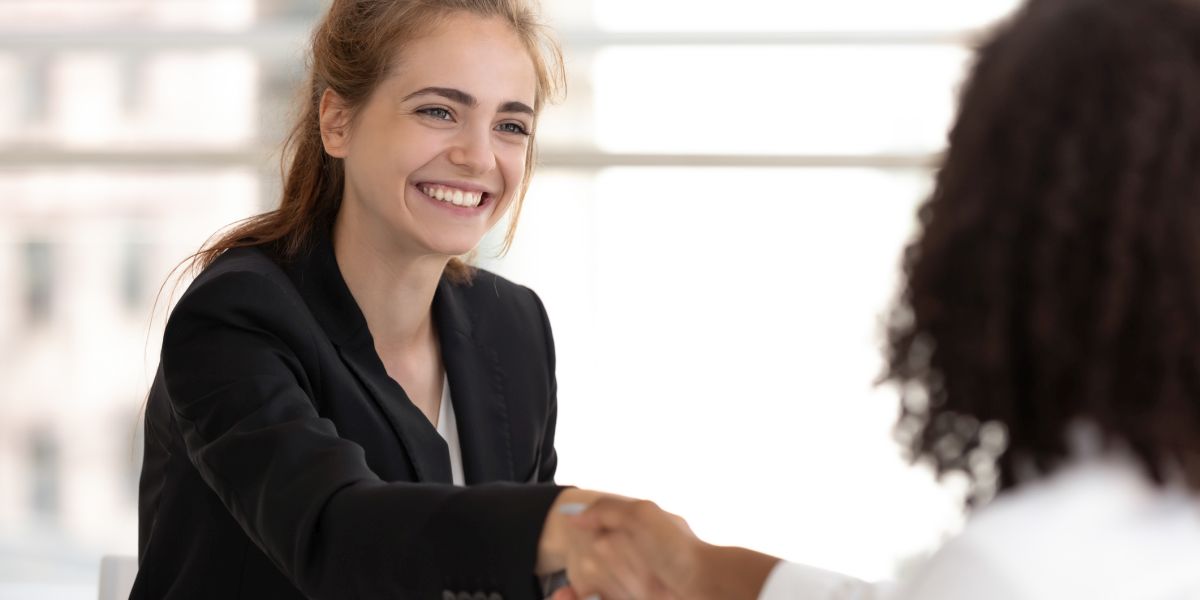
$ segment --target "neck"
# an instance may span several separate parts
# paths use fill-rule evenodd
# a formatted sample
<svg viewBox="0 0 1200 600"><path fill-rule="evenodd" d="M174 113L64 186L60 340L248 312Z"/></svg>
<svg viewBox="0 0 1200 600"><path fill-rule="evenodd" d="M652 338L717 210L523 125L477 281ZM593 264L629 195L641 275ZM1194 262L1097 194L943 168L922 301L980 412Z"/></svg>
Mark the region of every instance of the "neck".
<svg viewBox="0 0 1200 600"><path fill-rule="evenodd" d="M333 244L336 261L350 291L363 314L377 348L405 352L428 343L435 335L431 321L432 300L449 257L438 255L417 255L359 232L349 231L344 220L338 219L333 226Z"/></svg>

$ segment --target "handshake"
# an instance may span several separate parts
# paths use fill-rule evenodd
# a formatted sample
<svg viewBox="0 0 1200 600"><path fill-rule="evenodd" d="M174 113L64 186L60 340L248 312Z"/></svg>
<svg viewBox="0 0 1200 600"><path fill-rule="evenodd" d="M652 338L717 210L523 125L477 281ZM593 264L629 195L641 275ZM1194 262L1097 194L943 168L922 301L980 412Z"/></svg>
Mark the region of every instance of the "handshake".
<svg viewBox="0 0 1200 600"><path fill-rule="evenodd" d="M697 538L682 518L662 510L652 502L576 489L567 489L561 493L548 514L539 544L537 573L543 575L565 570L570 585L556 590L550 600L587 600L598 597L604 600L754 600L778 558L741 548L713 546Z"/></svg>

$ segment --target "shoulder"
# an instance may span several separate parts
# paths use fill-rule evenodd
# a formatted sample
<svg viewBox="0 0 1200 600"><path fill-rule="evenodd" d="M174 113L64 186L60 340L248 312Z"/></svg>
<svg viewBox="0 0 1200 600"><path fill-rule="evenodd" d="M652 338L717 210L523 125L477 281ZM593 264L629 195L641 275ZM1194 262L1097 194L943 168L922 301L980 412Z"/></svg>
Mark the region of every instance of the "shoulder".
<svg viewBox="0 0 1200 600"><path fill-rule="evenodd" d="M451 282L451 286L465 297L479 301L494 304L527 303L536 300L537 296L531 289L521 284L516 283L494 272L480 268L475 268L472 279L466 282Z"/></svg>
<svg viewBox="0 0 1200 600"><path fill-rule="evenodd" d="M279 285L289 281L279 264L265 251L257 247L244 247L227 250L223 253L198 275L189 288L187 294L205 286L222 285L218 282L234 279L240 281L261 280Z"/></svg>
<svg viewBox="0 0 1200 600"><path fill-rule="evenodd" d="M1028 573L1009 571L1001 560L992 554L986 544L980 546L971 539L959 537L947 543L905 579L896 583L889 594L884 595L885 600L959 600L966 597L975 600L1011 600L1015 598L1030 600L1041 600L1043 596L1031 594L1027 585L1031 577Z"/></svg>
<svg viewBox="0 0 1200 600"><path fill-rule="evenodd" d="M185 402L200 390L210 390L230 383L233 378L241 380L239 384L251 385L252 380L283 374L288 382L304 373L306 378L317 371L324 355L319 346L319 327L293 284L273 260L257 248L244 248L227 251L197 276L172 309L164 329L160 360L169 395L174 401Z"/></svg>
<svg viewBox="0 0 1200 600"><path fill-rule="evenodd" d="M1002 495L970 518L962 533L935 554L916 579L922 593L907 598L941 598L928 592L954 585L1009 590L1014 598L1104 597L1119 600L1171 598L1169 590L1200 590L1200 574L1193 565L1200 554L1200 498L1166 490L1151 484L1135 466L1124 461L1107 459L1074 463L1043 480L1024 485ZM1151 584L1165 593L1156 593L1144 586Z"/></svg>
<svg viewBox="0 0 1200 600"><path fill-rule="evenodd" d="M523 353L544 354L551 365L554 361L554 344L549 320L541 300L531 289L486 270L478 269L470 282L454 282L444 279L434 303L434 312L442 331L458 331L477 341L495 347Z"/></svg>
<svg viewBox="0 0 1200 600"><path fill-rule="evenodd" d="M528 319L545 320L545 310L541 300L533 290L523 285L511 281L502 276L484 269L475 269L474 277L467 283L449 283L449 287L454 295L458 296L471 312L485 320L500 319L504 318L522 320Z"/></svg>
<svg viewBox="0 0 1200 600"><path fill-rule="evenodd" d="M295 292L295 286L281 267L269 254L257 247L233 248L223 253L198 275L181 298L180 303L184 303L190 296L203 295L214 292L233 293L234 297L244 295L237 292L268 292L268 296L284 296Z"/></svg>
<svg viewBox="0 0 1200 600"><path fill-rule="evenodd" d="M232 249L225 252L194 279L172 310L167 325L168 333L186 321L225 321L233 323L249 320L270 321L293 319L297 311L303 311L304 303L295 286L279 265L265 252L258 247Z"/></svg>

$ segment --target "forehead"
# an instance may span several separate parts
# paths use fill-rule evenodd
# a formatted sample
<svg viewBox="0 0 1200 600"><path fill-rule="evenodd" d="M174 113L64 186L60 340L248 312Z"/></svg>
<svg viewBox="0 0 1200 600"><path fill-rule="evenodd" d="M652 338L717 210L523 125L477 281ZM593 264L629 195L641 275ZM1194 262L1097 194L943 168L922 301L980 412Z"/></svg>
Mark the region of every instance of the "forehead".
<svg viewBox="0 0 1200 600"><path fill-rule="evenodd" d="M409 43L396 54L389 83L400 90L415 90L430 86L456 88L476 97L485 105L516 100L533 106L537 87L536 73L530 52L508 24L497 18L485 18L462 12L450 15L426 34Z"/></svg>

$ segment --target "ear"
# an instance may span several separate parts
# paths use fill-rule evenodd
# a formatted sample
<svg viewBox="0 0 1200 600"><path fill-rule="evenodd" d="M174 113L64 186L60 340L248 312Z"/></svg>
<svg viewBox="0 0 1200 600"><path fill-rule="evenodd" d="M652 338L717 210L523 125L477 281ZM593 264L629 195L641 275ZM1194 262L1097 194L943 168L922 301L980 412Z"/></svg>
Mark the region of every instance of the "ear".
<svg viewBox="0 0 1200 600"><path fill-rule="evenodd" d="M331 89L327 88L322 94L319 105L319 123L322 140L325 151L331 156L338 158L345 158L348 153L350 130L350 111L341 97Z"/></svg>

